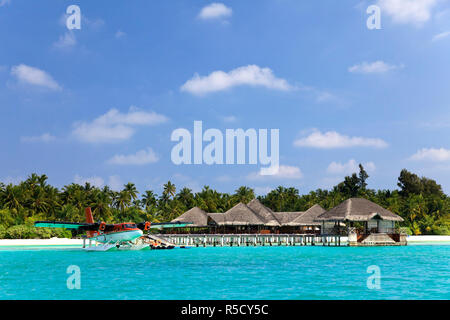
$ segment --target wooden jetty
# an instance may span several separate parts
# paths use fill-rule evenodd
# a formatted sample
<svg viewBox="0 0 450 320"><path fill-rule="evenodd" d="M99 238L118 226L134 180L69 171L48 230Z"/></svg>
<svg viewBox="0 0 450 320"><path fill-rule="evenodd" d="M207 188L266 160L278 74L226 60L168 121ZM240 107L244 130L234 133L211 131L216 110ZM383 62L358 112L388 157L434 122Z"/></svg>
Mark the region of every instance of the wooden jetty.
<svg viewBox="0 0 450 320"><path fill-rule="evenodd" d="M157 237L178 246L208 247L243 246L304 246L308 245L337 246L341 246L341 235L335 235L301 234L158 234Z"/></svg>

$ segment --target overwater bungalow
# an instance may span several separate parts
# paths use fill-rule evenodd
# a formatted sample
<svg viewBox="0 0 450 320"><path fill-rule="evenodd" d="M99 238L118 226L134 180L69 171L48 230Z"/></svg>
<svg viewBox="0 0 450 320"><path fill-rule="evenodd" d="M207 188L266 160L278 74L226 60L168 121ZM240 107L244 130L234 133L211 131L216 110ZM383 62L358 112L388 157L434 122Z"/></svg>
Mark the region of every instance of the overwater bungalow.
<svg viewBox="0 0 450 320"><path fill-rule="evenodd" d="M258 233L264 226L264 221L252 210L244 203L239 203L224 213L220 214L211 215L211 217L214 222L211 226L214 228L214 232L225 233Z"/></svg>
<svg viewBox="0 0 450 320"><path fill-rule="evenodd" d="M281 229L281 233L320 233L321 227L321 222L317 221L316 218L327 211L317 204L305 211L306 212L301 212L298 216L290 221L285 223Z"/></svg>
<svg viewBox="0 0 450 320"><path fill-rule="evenodd" d="M177 218L172 220L171 222L178 223L189 223L189 225L183 228L183 232L187 232L202 233L208 232L211 218L207 213L200 208L194 207L187 211Z"/></svg>
<svg viewBox="0 0 450 320"><path fill-rule="evenodd" d="M400 234L396 228L396 223L403 221L401 217L382 207L368 200L359 198L352 198L327 211L317 204L303 212L275 212L255 199L246 204L240 203L224 213L208 213L197 207L190 209L171 222L184 223L184 226L170 229L164 229L163 233L190 237L194 237L205 245L210 242L215 244L219 243L230 242L231 237L240 243L244 241L254 243L266 243L279 242L304 244L309 243L321 243L326 246L332 243L339 245L341 236L348 236L348 245L353 246L396 245L406 245L406 235ZM191 241L181 237L179 241Z"/></svg>
<svg viewBox="0 0 450 320"><path fill-rule="evenodd" d="M343 230L348 235L349 246L390 245L406 245L406 235L403 235L396 231L395 223L403 221L403 218L380 206L366 199L358 198L352 198L345 201L328 211L318 216L316 220L322 222L321 230L322 234L341 234Z"/></svg>
<svg viewBox="0 0 450 320"><path fill-rule="evenodd" d="M320 234L321 223L316 221L315 218L326 210L317 205L304 212L275 212L265 206L258 200L255 199L246 204L240 203L224 213L208 213L197 207L190 209L177 218L170 222L189 223L187 227L166 230L171 233L210 234L281 234L296 234L300 233L315 234Z"/></svg>

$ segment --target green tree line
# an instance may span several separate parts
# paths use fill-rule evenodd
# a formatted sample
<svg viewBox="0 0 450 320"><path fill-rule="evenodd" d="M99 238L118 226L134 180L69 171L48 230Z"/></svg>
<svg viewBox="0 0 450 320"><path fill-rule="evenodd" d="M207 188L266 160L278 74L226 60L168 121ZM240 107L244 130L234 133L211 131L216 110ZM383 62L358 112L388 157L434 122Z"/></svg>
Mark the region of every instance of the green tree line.
<svg viewBox="0 0 450 320"><path fill-rule="evenodd" d="M33 223L38 220L47 220L85 222L84 208L91 206L95 220L111 223L132 221L137 222L147 221L156 222L170 221L194 206L198 206L207 212L224 212L240 202L246 203L255 198L254 190L245 186L239 187L233 194L221 193L207 186L195 194L190 188L183 188L177 191L176 186L170 181L164 184L162 193L158 195L149 189L140 194L133 183L126 183L120 191L111 190L108 186L97 188L88 183L81 185L74 183L59 189L47 183L48 176L33 173L24 181L17 184L8 184L0 183L0 238L29 238L70 237L71 233L66 230L34 228ZM358 173L354 173L329 190L320 189L301 195L298 189L292 187L288 188L281 186L258 198L264 205L275 211L304 211L318 203L327 210L352 197L360 197L368 199L405 218L403 225L410 234L431 234L450 235L450 197L443 192L441 186L433 180L419 176L404 169L398 176L398 190L379 190L369 189L367 183L368 175L361 164Z"/></svg>

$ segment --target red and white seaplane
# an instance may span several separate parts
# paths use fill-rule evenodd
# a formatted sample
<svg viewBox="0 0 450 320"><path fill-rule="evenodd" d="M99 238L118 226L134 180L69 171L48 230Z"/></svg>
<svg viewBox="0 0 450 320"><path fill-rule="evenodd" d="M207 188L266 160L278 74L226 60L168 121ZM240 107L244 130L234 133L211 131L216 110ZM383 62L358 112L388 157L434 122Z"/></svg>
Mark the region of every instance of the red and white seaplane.
<svg viewBox="0 0 450 320"><path fill-rule="evenodd" d="M87 247L84 240L83 249L90 251L127 250L139 250L148 249L151 245L156 246L162 242L158 239L152 239L152 236L143 237L143 231L147 231L151 228L163 228L184 226L187 224L171 223L157 223L143 222L138 224L130 222L114 224L107 224L104 222L94 222L91 208L85 208L86 219L86 223L63 222L53 221L36 221L34 225L37 227L64 228L73 230L77 234L86 232L86 238L89 242Z"/></svg>

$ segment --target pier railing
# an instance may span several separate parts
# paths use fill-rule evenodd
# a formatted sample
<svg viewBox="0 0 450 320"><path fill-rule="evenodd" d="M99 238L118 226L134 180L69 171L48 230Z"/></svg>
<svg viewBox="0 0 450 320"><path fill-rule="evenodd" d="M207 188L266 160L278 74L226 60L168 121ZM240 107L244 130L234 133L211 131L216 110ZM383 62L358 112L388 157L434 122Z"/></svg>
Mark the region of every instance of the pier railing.
<svg viewBox="0 0 450 320"><path fill-rule="evenodd" d="M304 234L159 234L158 237L179 246L213 247L236 246L298 246L313 245L336 246L341 246L341 235L326 235Z"/></svg>

